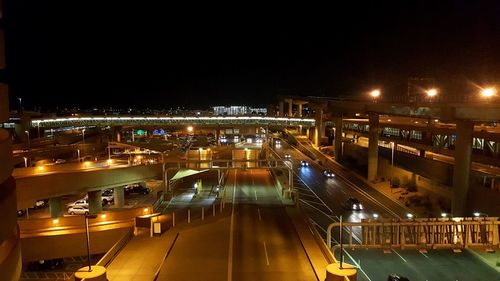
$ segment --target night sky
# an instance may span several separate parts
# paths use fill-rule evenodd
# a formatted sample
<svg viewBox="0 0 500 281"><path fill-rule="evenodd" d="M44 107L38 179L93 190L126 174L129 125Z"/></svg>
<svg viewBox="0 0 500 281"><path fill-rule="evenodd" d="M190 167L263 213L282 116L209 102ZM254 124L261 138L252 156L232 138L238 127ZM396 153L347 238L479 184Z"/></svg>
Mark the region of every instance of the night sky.
<svg viewBox="0 0 500 281"><path fill-rule="evenodd" d="M247 2L239 6L225 4L200 6L193 2L189 6L153 5L145 2L173 2L166 1L115 1L56 1L40 0L34 1L15 0L5 1L6 9L8 71L12 108L16 97L22 97L25 107L41 106L45 109L61 106L97 106L170 108L179 106L200 107L221 104L265 105L274 102L277 94L328 96L358 96L374 87L380 87L386 95L405 95L408 77L433 77L444 94L471 91L471 85L500 82L500 1L348 1L355 3L348 6L332 1L330 6L285 5L270 7L268 3Z"/></svg>

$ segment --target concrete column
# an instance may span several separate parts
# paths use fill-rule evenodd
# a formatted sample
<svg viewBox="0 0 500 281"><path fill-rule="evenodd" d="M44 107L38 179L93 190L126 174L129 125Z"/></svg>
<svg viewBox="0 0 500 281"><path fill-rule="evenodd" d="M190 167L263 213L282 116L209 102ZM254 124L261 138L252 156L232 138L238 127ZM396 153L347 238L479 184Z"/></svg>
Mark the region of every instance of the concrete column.
<svg viewBox="0 0 500 281"><path fill-rule="evenodd" d="M63 207L62 198L60 197L56 197L54 198L50 198L49 201L49 209L51 217L54 218L62 217L64 215L63 211Z"/></svg>
<svg viewBox="0 0 500 281"><path fill-rule="evenodd" d="M120 187L116 187L113 189L114 201L114 206L118 208L122 208L124 205L124 187L122 186Z"/></svg>
<svg viewBox="0 0 500 281"><path fill-rule="evenodd" d="M379 114L369 114L369 135L368 158L368 180L371 181L376 180L377 176L378 162L378 152L379 130Z"/></svg>
<svg viewBox="0 0 500 281"><path fill-rule="evenodd" d="M340 160L342 156L342 137L343 121L342 117L338 118L335 118L335 131L334 142L335 156L336 160Z"/></svg>
<svg viewBox="0 0 500 281"><path fill-rule="evenodd" d="M92 191L88 192L88 200L89 210L89 214L97 214L101 212L102 212L102 194L101 190L96 190L98 191Z"/></svg>
<svg viewBox="0 0 500 281"><path fill-rule="evenodd" d="M292 117L293 115L293 100L291 99L289 100L288 101L288 117Z"/></svg>
<svg viewBox="0 0 500 281"><path fill-rule="evenodd" d="M473 122L465 120L459 120L456 124L456 141L454 157L453 184L452 211L452 215L455 217L461 217L466 216L467 199L467 195L469 187L470 177L470 170L472 151Z"/></svg>
<svg viewBox="0 0 500 281"><path fill-rule="evenodd" d="M302 117L302 112L303 108L301 107L303 107L302 103L300 103L296 106L298 107L297 111L298 113L298 117Z"/></svg>
<svg viewBox="0 0 500 281"><path fill-rule="evenodd" d="M310 128L307 128L306 131L306 136L309 140L310 138Z"/></svg>
<svg viewBox="0 0 500 281"><path fill-rule="evenodd" d="M283 101L279 101L279 112L278 116L284 116L284 103Z"/></svg>
<svg viewBox="0 0 500 281"><path fill-rule="evenodd" d="M423 149L420 149L419 152L419 156L421 157L425 157L425 152L427 152Z"/></svg>
<svg viewBox="0 0 500 281"><path fill-rule="evenodd" d="M314 129L314 133L313 142L315 146L319 146L319 133L318 126L315 126Z"/></svg>
<svg viewBox="0 0 500 281"><path fill-rule="evenodd" d="M112 134L111 138L117 142L121 142L121 126L113 126L111 129L111 134Z"/></svg>

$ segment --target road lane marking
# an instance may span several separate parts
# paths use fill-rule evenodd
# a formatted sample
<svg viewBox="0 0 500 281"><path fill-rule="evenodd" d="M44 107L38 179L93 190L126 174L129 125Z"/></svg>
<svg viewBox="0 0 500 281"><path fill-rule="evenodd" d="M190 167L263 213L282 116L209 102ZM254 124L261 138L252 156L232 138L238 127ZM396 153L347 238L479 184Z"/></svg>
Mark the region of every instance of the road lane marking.
<svg viewBox="0 0 500 281"><path fill-rule="evenodd" d="M230 230L229 244L228 259L228 271L227 273L228 277L228 281L232 281L232 273L233 253L233 240L234 220L235 199L236 181L237 176L237 172L235 169L234 181L233 188L232 209L231 213Z"/></svg>
<svg viewBox="0 0 500 281"><path fill-rule="evenodd" d="M406 263L407 263L407 260L402 257L398 252L393 249L390 249L395 253Z"/></svg>
<svg viewBox="0 0 500 281"><path fill-rule="evenodd" d="M263 243L264 249L266 260L267 265L269 266L269 262L267 250L266 244L265 240Z"/></svg>
<svg viewBox="0 0 500 281"><path fill-rule="evenodd" d="M257 201L258 200L256 190L254 189L255 200Z"/></svg>
<svg viewBox="0 0 500 281"><path fill-rule="evenodd" d="M262 221L260 210L260 208L257 209L258 213L259 221Z"/></svg>

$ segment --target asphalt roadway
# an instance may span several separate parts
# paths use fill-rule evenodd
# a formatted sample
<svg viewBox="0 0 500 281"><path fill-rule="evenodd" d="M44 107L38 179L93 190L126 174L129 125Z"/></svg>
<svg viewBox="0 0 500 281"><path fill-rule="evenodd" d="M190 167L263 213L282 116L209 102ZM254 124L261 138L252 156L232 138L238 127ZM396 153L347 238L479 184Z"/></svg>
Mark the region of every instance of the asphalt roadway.
<svg viewBox="0 0 500 281"><path fill-rule="evenodd" d="M225 215L221 216L214 222L207 224L202 224L187 231L181 232L169 255L162 266L157 280L257 280L302 280L306 281L317 280L313 270L291 221L287 215L278 193L272 181L271 175L265 170L250 170L242 171L230 171L226 186L226 200Z"/></svg>
<svg viewBox="0 0 500 281"><path fill-rule="evenodd" d="M284 158L284 154L290 154L294 173L294 184L299 192L301 210L316 223L318 231L326 237L326 229L330 223L338 221L341 214L344 221L359 221L366 218L373 218L374 213L386 218L405 218L407 213L412 211L398 204L372 188L349 171L337 164L327 163L323 160L322 166L285 142L280 146L274 148L279 157ZM345 261L360 267L357 281L364 281L387 280L388 274L397 273L407 277L412 281L439 280L461 281L465 280L500 281L500 268L495 269L489 266L474 254L468 250L456 254L451 250L430 251L426 253L421 253L416 250L397 250L385 255L382 250L375 249L373 250L345 250ZM360 211L346 210L343 206L349 197L356 197L364 205L364 210ZM337 176L332 179L327 179L321 173L323 169L331 169ZM301 159L309 162L310 166L306 168L299 167ZM360 229L354 230L355 236L353 240L355 244L360 234ZM334 231L333 235L334 245L339 233ZM500 262L500 255L496 253L494 258L498 257ZM345 234L343 241L347 243ZM306 141L302 145L309 145ZM314 150L310 146L308 150Z"/></svg>

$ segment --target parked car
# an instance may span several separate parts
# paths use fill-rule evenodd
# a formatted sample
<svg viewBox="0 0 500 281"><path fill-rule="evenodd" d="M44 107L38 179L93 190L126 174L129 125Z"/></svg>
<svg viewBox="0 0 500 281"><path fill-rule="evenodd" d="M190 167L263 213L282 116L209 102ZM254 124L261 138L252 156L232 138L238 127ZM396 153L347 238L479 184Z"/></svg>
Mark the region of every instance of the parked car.
<svg viewBox="0 0 500 281"><path fill-rule="evenodd" d="M102 192L102 201L103 205L106 205L111 203L114 202L114 198L113 189L107 189Z"/></svg>
<svg viewBox="0 0 500 281"><path fill-rule="evenodd" d="M89 213L89 211L88 206L78 205L77 206L73 206L68 209L68 213L71 215L88 215Z"/></svg>
<svg viewBox="0 0 500 281"><path fill-rule="evenodd" d="M80 199L66 205L66 207L71 208L71 207L80 206L88 206L88 203L87 198L84 198Z"/></svg>
<svg viewBox="0 0 500 281"><path fill-rule="evenodd" d="M363 210L364 207L363 206L358 199L352 197L348 199L345 204L345 209L356 211Z"/></svg>
<svg viewBox="0 0 500 281"><path fill-rule="evenodd" d="M335 175L331 170L323 170L323 172L322 172L324 176L328 178L332 178L336 176Z"/></svg>
<svg viewBox="0 0 500 281"><path fill-rule="evenodd" d="M20 217L24 216L25 212L25 210L17 210L17 216Z"/></svg>
<svg viewBox="0 0 500 281"><path fill-rule="evenodd" d="M309 163L307 161L303 160L300 161L300 166L303 167L309 167Z"/></svg>
<svg viewBox="0 0 500 281"><path fill-rule="evenodd" d="M54 162L57 164L63 164L67 162L65 159L58 159Z"/></svg>
<svg viewBox="0 0 500 281"><path fill-rule="evenodd" d="M409 279L398 274L392 274L390 275L389 275L387 280L390 281L410 281Z"/></svg>
<svg viewBox="0 0 500 281"><path fill-rule="evenodd" d="M142 184L133 184L131 185L127 185L124 190L125 194L129 195L130 194L148 194L150 193L150 189L141 185Z"/></svg>
<svg viewBox="0 0 500 281"><path fill-rule="evenodd" d="M62 267L64 263L64 261L61 257L56 259L42 260L30 262L27 266L29 270L34 271L52 270L58 268Z"/></svg>
<svg viewBox="0 0 500 281"><path fill-rule="evenodd" d="M48 206L48 200L46 199L42 200L37 200L33 208L35 209L39 209L44 208Z"/></svg>

